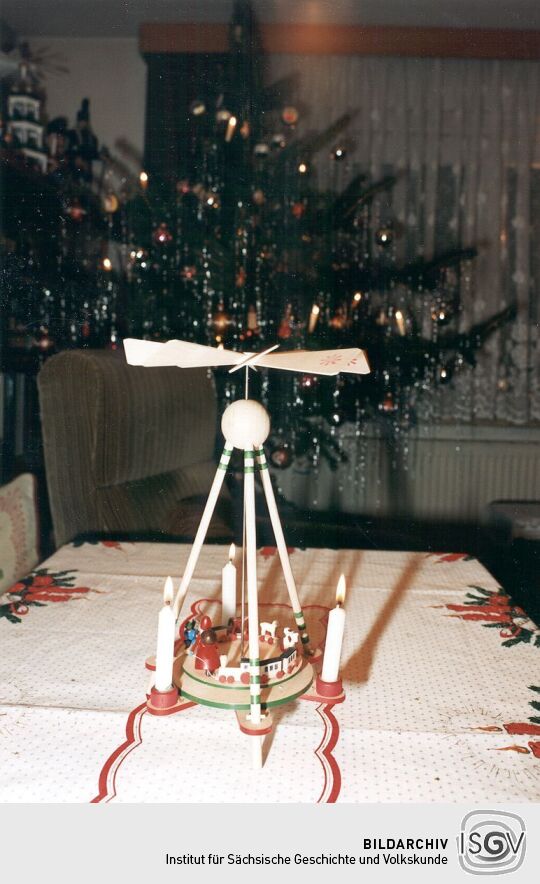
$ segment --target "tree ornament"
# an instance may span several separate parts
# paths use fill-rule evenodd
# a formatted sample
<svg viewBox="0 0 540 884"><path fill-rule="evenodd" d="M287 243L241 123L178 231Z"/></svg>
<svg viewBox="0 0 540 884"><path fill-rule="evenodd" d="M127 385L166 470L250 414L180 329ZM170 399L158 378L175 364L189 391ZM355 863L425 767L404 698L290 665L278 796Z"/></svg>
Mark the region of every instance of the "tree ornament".
<svg viewBox="0 0 540 884"><path fill-rule="evenodd" d="M197 267L192 264L184 264L180 270L180 274L181 278L187 281L192 280L197 276Z"/></svg>
<svg viewBox="0 0 540 884"><path fill-rule="evenodd" d="M272 465L279 469L285 469L291 465L293 458L293 453L289 444L284 441L280 441L273 445L270 442L269 451L269 458Z"/></svg>
<svg viewBox="0 0 540 884"><path fill-rule="evenodd" d="M111 214L116 212L119 207L119 202L117 196L112 192L106 194L103 199L103 207L106 212Z"/></svg>
<svg viewBox="0 0 540 884"><path fill-rule="evenodd" d="M382 247L388 247L393 243L394 237L394 230L391 223L384 223L375 232L375 240L376 244Z"/></svg>
<svg viewBox="0 0 540 884"><path fill-rule="evenodd" d="M305 215L306 208L305 204L301 201L296 201L298 202L293 203L291 207L291 214L297 219L301 218Z"/></svg>
<svg viewBox="0 0 540 884"><path fill-rule="evenodd" d="M67 207L66 211L71 220L79 224L87 213L83 207L78 199L74 199Z"/></svg>
<svg viewBox="0 0 540 884"><path fill-rule="evenodd" d="M41 327L38 333L36 342L40 350L44 351L44 352L54 348L54 342L50 337L48 328L44 327Z"/></svg>
<svg viewBox="0 0 540 884"><path fill-rule="evenodd" d="M279 150L283 149L286 145L286 140L284 135L280 133L277 133L271 136L271 146L273 150Z"/></svg>
<svg viewBox="0 0 540 884"><path fill-rule="evenodd" d="M261 158L268 156L270 149L268 144L264 142L260 142L254 145L254 156Z"/></svg>
<svg viewBox="0 0 540 884"><path fill-rule="evenodd" d="M292 308L290 304L286 308L285 314L282 319L278 328L277 335L281 340L287 340L293 335L293 325Z"/></svg>
<svg viewBox="0 0 540 884"><path fill-rule="evenodd" d="M385 413L392 413L397 410L397 406L394 399L393 395L389 391L385 396L382 402L379 406L380 410Z"/></svg>
<svg viewBox="0 0 540 884"><path fill-rule="evenodd" d="M230 317L225 310L223 300L220 300L217 309L214 313L212 319L214 330L217 335L223 336L231 322Z"/></svg>
<svg viewBox="0 0 540 884"><path fill-rule="evenodd" d="M203 116L206 112L206 106L205 102L201 99L195 99L190 106L190 112L193 116L198 117Z"/></svg>
<svg viewBox="0 0 540 884"><path fill-rule="evenodd" d="M298 121L299 117L299 113L297 109L293 106L287 106L283 108L281 116L282 120L286 125L291 127L295 126Z"/></svg>
<svg viewBox="0 0 540 884"><path fill-rule="evenodd" d="M235 284L236 288L244 288L247 278L247 273L245 267L240 266L236 274L235 279Z"/></svg>
<svg viewBox="0 0 540 884"><path fill-rule="evenodd" d="M154 231L153 238L156 244L164 246L168 245L173 241L173 237L166 223L162 221L158 226L156 230Z"/></svg>
<svg viewBox="0 0 540 884"><path fill-rule="evenodd" d="M265 203L266 199L263 189L258 188L253 191L252 198L255 205L261 206Z"/></svg>
<svg viewBox="0 0 540 884"><path fill-rule="evenodd" d="M300 381L300 385L302 389L307 391L314 390L318 385L318 376L314 374L306 374L301 376Z"/></svg>
<svg viewBox="0 0 540 884"><path fill-rule="evenodd" d="M329 323L330 327L336 330L342 330L346 328L347 324L347 312L346 307L342 305L343 306L338 307L334 316L330 318Z"/></svg>
<svg viewBox="0 0 540 884"><path fill-rule="evenodd" d="M259 325L258 321L257 312L255 305L251 304L248 308L247 315L247 324L248 332L254 333L258 333L259 329Z"/></svg>
<svg viewBox="0 0 540 884"><path fill-rule="evenodd" d="M431 316L432 320L441 326L447 325L450 321L452 317L452 310L445 301L443 297L432 307Z"/></svg>
<svg viewBox="0 0 540 884"><path fill-rule="evenodd" d="M304 160L303 160L298 163L297 170L300 175L306 175L309 171L309 164Z"/></svg>

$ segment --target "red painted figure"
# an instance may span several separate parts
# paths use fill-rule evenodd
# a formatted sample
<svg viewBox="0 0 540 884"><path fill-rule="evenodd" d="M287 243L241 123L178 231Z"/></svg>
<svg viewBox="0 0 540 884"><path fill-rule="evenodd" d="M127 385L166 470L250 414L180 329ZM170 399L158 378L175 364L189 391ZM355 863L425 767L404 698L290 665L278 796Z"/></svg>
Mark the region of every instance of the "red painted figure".
<svg viewBox="0 0 540 884"><path fill-rule="evenodd" d="M195 670L204 670L205 674L209 675L219 668L220 664L220 656L216 633L213 629L207 629L201 633L201 639L196 651L195 658Z"/></svg>

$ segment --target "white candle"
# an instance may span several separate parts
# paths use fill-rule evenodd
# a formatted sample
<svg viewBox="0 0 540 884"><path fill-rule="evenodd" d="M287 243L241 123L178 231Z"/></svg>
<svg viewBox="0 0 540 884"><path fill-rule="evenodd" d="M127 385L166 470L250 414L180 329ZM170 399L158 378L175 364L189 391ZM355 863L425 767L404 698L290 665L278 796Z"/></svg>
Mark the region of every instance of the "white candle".
<svg viewBox="0 0 540 884"><path fill-rule="evenodd" d="M231 116L228 121L225 137L225 141L230 142L234 134L235 128L237 124L237 119L235 116Z"/></svg>
<svg viewBox="0 0 540 884"><path fill-rule="evenodd" d="M329 614L325 645L322 671L321 676L322 681L329 683L335 683L338 679L345 624L345 611L343 607L343 603L346 589L344 575L342 574L339 579L336 594L336 606Z"/></svg>
<svg viewBox="0 0 540 884"><path fill-rule="evenodd" d="M318 319L320 312L320 308L318 304L314 304L312 307L309 319L308 326L308 333L313 333L317 324Z"/></svg>
<svg viewBox="0 0 540 884"><path fill-rule="evenodd" d="M165 581L163 597L164 604L159 614L158 623L155 682L155 688L159 691L168 691L172 685L172 675L174 656L175 626L175 618L172 604L173 594L173 584L170 575Z"/></svg>
<svg viewBox="0 0 540 884"><path fill-rule="evenodd" d="M235 555L235 545L231 544L229 552L229 560L222 570L222 625L227 625L230 618L234 618L236 611L236 595L237 575L236 568L233 562Z"/></svg>
<svg viewBox="0 0 540 884"><path fill-rule="evenodd" d="M405 336L406 330L405 326L405 322L403 314L401 310L397 310L395 313L395 318L399 333L401 336Z"/></svg>

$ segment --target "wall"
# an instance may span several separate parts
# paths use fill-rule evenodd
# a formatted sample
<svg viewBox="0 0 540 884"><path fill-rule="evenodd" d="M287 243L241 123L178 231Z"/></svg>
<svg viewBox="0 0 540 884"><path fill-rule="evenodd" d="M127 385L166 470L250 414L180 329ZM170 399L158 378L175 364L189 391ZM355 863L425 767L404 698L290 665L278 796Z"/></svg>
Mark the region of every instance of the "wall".
<svg viewBox="0 0 540 884"><path fill-rule="evenodd" d="M69 70L66 74L45 73L44 84L47 94L46 112L49 118L61 115L67 116L70 123L74 123L81 99L87 96L91 102L92 125L101 145L105 144L113 154L118 154L115 143L118 138L125 138L141 155L144 147L144 126L146 83L146 65L139 53L137 38L56 38L46 37L28 39L33 52L45 48L49 57Z"/></svg>

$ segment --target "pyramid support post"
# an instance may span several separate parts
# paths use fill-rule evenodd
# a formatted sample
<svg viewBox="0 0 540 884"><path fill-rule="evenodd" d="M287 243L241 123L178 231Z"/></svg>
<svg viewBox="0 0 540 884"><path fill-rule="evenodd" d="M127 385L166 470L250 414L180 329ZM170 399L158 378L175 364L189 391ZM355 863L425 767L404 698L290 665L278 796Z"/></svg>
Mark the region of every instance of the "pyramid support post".
<svg viewBox="0 0 540 884"><path fill-rule="evenodd" d="M226 441L206 503L201 519L188 559L174 603L174 609L175 619L179 616L180 607L194 572L208 529L231 458L233 447L230 443Z"/></svg>
<svg viewBox="0 0 540 884"><path fill-rule="evenodd" d="M253 449L244 449L244 491L245 513L246 547L246 569L248 612L248 643L250 698L250 721L254 724L258 724L261 719L261 708L260 695L261 691L259 635L258 596L257 579L256 542L255 487L254 479L255 467L254 453ZM262 758L260 737L252 737L252 759L254 768L262 767Z"/></svg>
<svg viewBox="0 0 540 884"><path fill-rule="evenodd" d="M257 451L257 463L260 474L272 526L288 592L296 623L300 633L301 639L305 652L309 653L309 646L310 640L291 567L286 544L276 502L263 446L258 446Z"/></svg>

